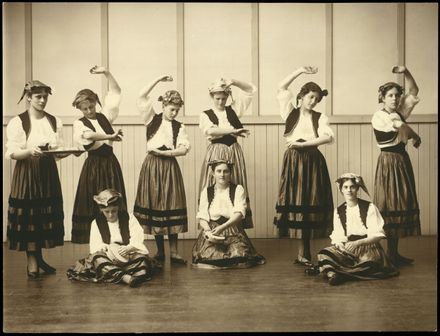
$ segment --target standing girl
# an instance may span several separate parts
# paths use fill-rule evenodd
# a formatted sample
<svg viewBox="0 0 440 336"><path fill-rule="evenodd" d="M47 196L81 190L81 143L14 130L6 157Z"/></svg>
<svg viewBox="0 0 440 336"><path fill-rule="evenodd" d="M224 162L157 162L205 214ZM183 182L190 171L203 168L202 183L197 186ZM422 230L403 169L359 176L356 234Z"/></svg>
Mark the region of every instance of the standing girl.
<svg viewBox="0 0 440 336"><path fill-rule="evenodd" d="M122 196L121 208L127 209L125 189L121 167L116 157L113 153L113 142L122 140L122 130L113 131L112 124L118 116L121 90L118 84L110 72L102 67L95 66L89 71L93 74L104 74L109 82L109 91L106 97L100 113L96 112L96 104L102 105L96 93L89 89L84 89L78 92L72 104L85 115L73 123L73 140L87 151L88 155L81 172L76 193L72 218L72 242L83 244L89 242L91 223L99 213L99 209L92 197L107 188L113 188L121 192Z"/></svg>
<svg viewBox="0 0 440 336"><path fill-rule="evenodd" d="M301 89L296 98L297 107L294 107L291 93L287 89L293 80L302 74L317 74L317 68L308 66L298 69L284 79L279 86L278 99L280 106L280 113L286 125L284 135L288 147L285 152L284 156L274 223L277 227L279 236L287 236L290 232L290 237L299 239L298 257L294 262L305 266L311 266L310 239L327 237L331 227L333 207L331 184L325 159L318 149L319 145L333 142L334 135L329 125L328 118L323 114L313 110L323 97L328 94L327 90L322 90L315 82L307 82Z"/></svg>
<svg viewBox="0 0 440 336"><path fill-rule="evenodd" d="M27 257L27 273L29 278L38 278L40 268L47 274L53 274L57 270L44 262L42 254L42 248L51 248L64 245L64 221L63 201L60 181L56 163L53 154L44 154L42 149L55 149L63 144L61 131L63 126L60 119L44 111L51 88L37 80L31 80L25 86L20 102L25 96L30 105L26 111L11 119L6 128L7 141L5 158L17 160L13 174L9 199L7 233L10 250L26 251Z"/></svg>
<svg viewBox="0 0 440 336"><path fill-rule="evenodd" d="M234 163L231 178L232 183L241 185L245 188L246 202L247 204L244 224L244 228L252 228L253 224L248 192L246 170L244 158L241 147L237 142L237 136L246 137L250 132L244 128L239 119L248 108L257 89L253 84L233 79L229 80L221 79L212 84L209 88L209 92L214 106L200 114L200 119L199 126L210 142L202 165L199 186L199 198L203 189L207 187L212 186L215 182L214 178L210 172L208 162L220 159L229 161ZM237 98L233 100L230 105L226 106L227 99L232 93L231 86L236 86L242 90Z"/></svg>
<svg viewBox="0 0 440 336"><path fill-rule="evenodd" d="M156 114L153 108L152 101L148 95L159 82L173 81L172 76L161 76L142 89L139 95L138 106L146 126L147 154L143 163L139 177L137 194L134 209L134 214L144 228L146 233L154 235L158 251L154 258L159 262L163 262L165 258L164 241L164 235L168 235L170 250L170 262L177 264L187 264L185 260L178 254L178 233L187 232L187 216L186 199L183 178L176 157L186 155L191 147L183 124L175 120L180 109L184 103L179 93L171 89L158 99L162 104L163 113Z"/></svg>
<svg viewBox="0 0 440 336"><path fill-rule="evenodd" d="M401 256L398 252L398 238L421 234L419 212L414 175L410 159L405 147L409 139L413 139L413 147L418 148L421 142L419 135L414 132L406 122L414 107L419 101L417 84L408 69L403 66L395 66L392 71L396 73L403 73L408 82L408 94L403 95L404 90L398 83L389 82L379 87L379 103L383 103L383 108L373 114L372 124L378 146L381 150L377 164L375 179L374 202L380 210L385 222L384 228L387 234L388 254L393 263L399 266L411 264L414 260Z"/></svg>

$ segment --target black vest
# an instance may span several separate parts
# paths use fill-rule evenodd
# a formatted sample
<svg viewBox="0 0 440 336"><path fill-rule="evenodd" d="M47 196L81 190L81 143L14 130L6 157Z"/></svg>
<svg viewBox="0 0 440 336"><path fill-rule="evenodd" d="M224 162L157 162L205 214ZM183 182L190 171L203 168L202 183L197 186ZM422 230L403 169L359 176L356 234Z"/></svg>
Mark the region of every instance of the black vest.
<svg viewBox="0 0 440 336"><path fill-rule="evenodd" d="M147 125L146 132L147 141L149 141L157 132L163 120L163 113L159 113L161 114L155 114L151 122ZM181 125L181 123L175 120L171 120L172 129L173 137L173 144L176 148L177 138Z"/></svg>
<svg viewBox="0 0 440 336"><path fill-rule="evenodd" d="M364 226L367 228L366 224L366 220L369 206L370 204L371 203L362 199L358 199L358 203L360 212L361 219ZM347 220L346 213L347 207L347 203L345 202L337 208L337 211L342 225L344 230L344 234L347 235L347 228L346 224Z"/></svg>
<svg viewBox="0 0 440 336"><path fill-rule="evenodd" d="M96 113L96 118L100 126L104 131L107 134L112 134L115 132L114 131L111 124L103 113ZM82 121L85 126L95 132L97 132L95 128L88 118L84 117L83 117L78 120ZM95 142L94 140L92 143L88 145L84 145L84 148L87 150L93 146Z"/></svg>
<svg viewBox="0 0 440 336"><path fill-rule="evenodd" d="M379 145L382 145L393 142L396 138L398 135L398 131L394 131L384 132L377 130L373 128L376 140ZM404 118L402 116L398 111L397 113L402 121L405 122Z"/></svg>
<svg viewBox="0 0 440 336"><path fill-rule="evenodd" d="M119 224L119 228L123 242L123 245L128 245L130 240L129 225L129 217L127 212L120 211L118 214ZM106 244L110 244L110 232L107 220L105 216L101 212L96 218L96 222L103 241Z"/></svg>
<svg viewBox="0 0 440 336"><path fill-rule="evenodd" d="M21 120L23 129L26 135L26 140L29 136L31 127L30 119L30 116L28 110L26 110L26 111L18 115ZM44 111L44 115L48 120L55 134L57 130L56 119L54 116Z"/></svg>
<svg viewBox="0 0 440 336"><path fill-rule="evenodd" d="M294 108L290 113L285 123L285 129L284 136L286 136L297 126L299 119L300 115L300 111L299 108ZM311 111L312 115L312 121L314 132L316 137L318 137L319 118L321 117L321 113L319 113L315 111Z"/></svg>
<svg viewBox="0 0 440 336"><path fill-rule="evenodd" d="M232 106L225 106L225 110L227 119L232 126L235 128L233 129L238 129L243 128L243 126L235 112L231 107ZM211 143L221 143L229 146L237 142L236 137L235 137L231 135L225 135L222 137L211 141ZM208 117L212 123L218 126L219 122L218 118L212 109L204 111L204 112Z"/></svg>

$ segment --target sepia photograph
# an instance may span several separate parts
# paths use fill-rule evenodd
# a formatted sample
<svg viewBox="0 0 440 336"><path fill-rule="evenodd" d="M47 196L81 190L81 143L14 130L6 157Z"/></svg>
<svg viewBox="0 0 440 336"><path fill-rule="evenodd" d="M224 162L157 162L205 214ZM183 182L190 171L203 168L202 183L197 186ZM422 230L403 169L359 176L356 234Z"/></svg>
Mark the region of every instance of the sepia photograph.
<svg viewBox="0 0 440 336"><path fill-rule="evenodd" d="M311 2L2 2L3 72L3 333L196 333L423 332L437 332L438 208L438 2L327 3Z"/></svg>

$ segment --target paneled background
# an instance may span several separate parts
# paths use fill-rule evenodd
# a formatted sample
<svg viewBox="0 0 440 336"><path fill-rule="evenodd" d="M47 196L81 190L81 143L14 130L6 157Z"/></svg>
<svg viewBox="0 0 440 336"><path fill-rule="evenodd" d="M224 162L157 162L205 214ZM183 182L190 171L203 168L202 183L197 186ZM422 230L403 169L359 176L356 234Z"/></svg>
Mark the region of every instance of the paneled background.
<svg viewBox="0 0 440 336"><path fill-rule="evenodd" d="M217 77L233 78L254 82L259 90L242 121L252 131L249 138L240 140L245 156L255 228L248 231L251 238L273 237L273 220L279 177L284 150L283 123L278 114L276 95L277 82L301 65L318 65L318 74L299 77L290 88L295 95L302 84L312 79L331 92L316 109L328 115L336 137L335 144L319 147L326 158L332 181L341 173L349 171L362 174L372 195L378 153L370 122L377 105L377 88L384 82L393 80L404 84L401 77L390 73L394 64L405 64L411 70L420 88L420 101L409 121L423 139L419 149L407 146L415 173L421 212L423 235L437 235L438 115L438 5L433 3L417 4L378 3L374 4L238 3L213 4L203 3L8 3L3 5L3 99L3 131L12 117L25 110L24 104L17 105L25 81L32 78L41 80L54 88L46 110L62 118L65 125L64 137L68 145L72 140L72 122L81 115L70 105L77 91L87 86L102 96L107 91L107 82L100 76L91 76L87 70L96 63L108 66L122 88L123 97L116 125L124 130L124 141L113 146L123 169L129 205L133 206L139 172L145 153L145 131L137 115L135 102L138 91L151 80L163 74L171 74L176 80L171 83L160 83L151 94L155 98L168 89L178 89L184 95L185 105L178 118L186 124L193 148L185 158L178 158L184 177L190 221L189 230L182 238L196 238L196 195L201 164L207 144L198 127L198 114L210 105L207 87ZM64 196L66 240L70 240L71 215L77 183L85 156L65 158L58 163ZM7 203L14 161L3 160L3 236L5 240ZM343 200L333 185L335 206Z"/></svg>

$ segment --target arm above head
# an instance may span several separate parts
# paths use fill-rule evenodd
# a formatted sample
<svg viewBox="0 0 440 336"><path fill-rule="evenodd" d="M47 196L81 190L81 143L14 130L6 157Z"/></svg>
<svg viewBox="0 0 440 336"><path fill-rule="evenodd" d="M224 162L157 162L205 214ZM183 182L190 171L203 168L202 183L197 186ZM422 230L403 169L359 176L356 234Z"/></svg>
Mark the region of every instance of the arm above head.
<svg viewBox="0 0 440 336"><path fill-rule="evenodd" d="M286 90L293 81L294 80L299 76L304 73L305 74L313 74L317 73L318 69L317 67L309 66L304 66L302 67L297 69L293 72L288 75L280 82L278 86L279 90Z"/></svg>
<svg viewBox="0 0 440 336"><path fill-rule="evenodd" d="M249 82L242 81L235 79L230 79L230 86L235 86L246 92L250 94L254 93L256 90L256 86L253 84Z"/></svg>
<svg viewBox="0 0 440 336"><path fill-rule="evenodd" d="M410 94L414 96L417 96L419 91L418 85L407 67L403 66L394 66L392 70L393 73L403 73L408 84L407 87L409 95Z"/></svg>
<svg viewBox="0 0 440 336"><path fill-rule="evenodd" d="M109 91L110 91L116 94L120 94L121 93L121 89L119 85L116 80L108 69L104 67L95 65L95 66L90 69L90 73L93 74L104 74L107 79L109 83Z"/></svg>
<svg viewBox="0 0 440 336"><path fill-rule="evenodd" d="M168 75L163 75L158 77L145 86L139 91L138 96L137 103L138 109L145 124L146 124L151 120L155 113L152 104L151 100L149 97L149 95L155 86L160 82L174 81L172 77Z"/></svg>

